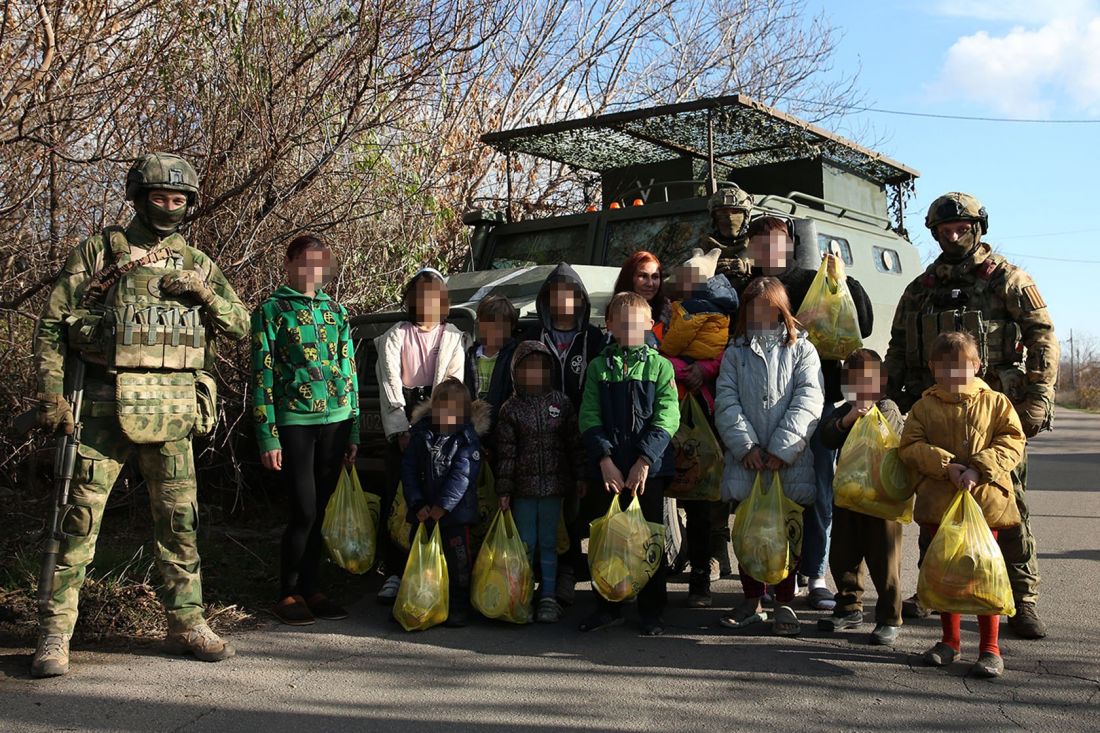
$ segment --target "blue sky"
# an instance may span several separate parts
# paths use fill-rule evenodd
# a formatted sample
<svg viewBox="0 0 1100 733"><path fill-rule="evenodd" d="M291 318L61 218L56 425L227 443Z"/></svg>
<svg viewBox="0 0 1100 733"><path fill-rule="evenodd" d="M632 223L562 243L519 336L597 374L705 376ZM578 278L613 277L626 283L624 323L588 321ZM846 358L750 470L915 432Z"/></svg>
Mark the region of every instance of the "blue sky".
<svg viewBox="0 0 1100 733"><path fill-rule="evenodd" d="M915 199L908 202L907 226L926 263L938 248L923 227L923 215L931 201L942 192L960 190L978 195L990 213L990 231L986 238L1000 252L1031 272L1050 308L1063 349L1070 330L1100 342L1100 190L1095 178L1100 170L1100 1L914 2L910 0L811 0L810 6L823 12L843 34L835 61L839 73L862 67L859 80L870 107L937 114L1044 119L1097 119L1097 124L1020 124L933 119L861 112L827 125L843 133L864 129L861 140L878 141L877 149L921 172Z"/></svg>

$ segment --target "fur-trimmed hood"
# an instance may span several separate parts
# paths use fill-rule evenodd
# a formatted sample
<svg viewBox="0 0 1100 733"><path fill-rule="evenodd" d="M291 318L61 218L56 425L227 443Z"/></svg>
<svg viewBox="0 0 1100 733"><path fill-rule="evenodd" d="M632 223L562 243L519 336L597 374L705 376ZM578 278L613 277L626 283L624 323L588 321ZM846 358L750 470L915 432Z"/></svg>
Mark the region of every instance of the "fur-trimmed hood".
<svg viewBox="0 0 1100 733"><path fill-rule="evenodd" d="M492 406L486 400L474 400L472 404L471 414L468 422L479 437L487 435L491 429L492 423ZM430 421L431 415L431 400L426 400L414 408L411 413L411 424L415 425L426 419Z"/></svg>

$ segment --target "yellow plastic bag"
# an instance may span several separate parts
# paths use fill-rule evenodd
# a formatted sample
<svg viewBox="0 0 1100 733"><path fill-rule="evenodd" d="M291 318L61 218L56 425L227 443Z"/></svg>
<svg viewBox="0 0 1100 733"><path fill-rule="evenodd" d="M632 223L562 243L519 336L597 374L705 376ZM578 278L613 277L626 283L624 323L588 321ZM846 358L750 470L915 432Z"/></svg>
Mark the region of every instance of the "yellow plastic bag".
<svg viewBox="0 0 1100 733"><path fill-rule="evenodd" d="M1015 607L1004 559L999 546L986 522L981 508L969 492L960 490L947 510L922 562L918 577L917 594L923 605L936 611L984 615L1015 615Z"/></svg>
<svg viewBox="0 0 1100 733"><path fill-rule="evenodd" d="M789 575L794 556L800 553L802 538L802 507L790 500L784 495L778 472L773 472L771 487L765 491L759 471L749 495L737 508L731 536L734 553L739 563L747 574L763 583L777 584Z"/></svg>
<svg viewBox="0 0 1100 733"><path fill-rule="evenodd" d="M478 511L479 520L471 529L472 549L476 552L486 537L495 519L495 514L499 506L499 498L496 494L495 487L495 478L487 460L482 460L477 481Z"/></svg>
<svg viewBox="0 0 1100 733"><path fill-rule="evenodd" d="M833 482L834 501L837 506L868 515L906 524L912 522L913 496L904 465L898 460L897 451L900 440L876 405L868 413L856 420L841 450Z"/></svg>
<svg viewBox="0 0 1100 733"><path fill-rule="evenodd" d="M401 548L407 552L410 548L410 537L412 533L412 526L407 519L407 506L403 490L403 484L399 483L394 501L393 501L387 521L387 526L391 539Z"/></svg>
<svg viewBox="0 0 1100 733"><path fill-rule="evenodd" d="M440 529L437 522L430 535L422 522L415 535L393 609L394 617L406 631L424 630L447 621L449 608L449 579L447 565L444 557Z"/></svg>
<svg viewBox="0 0 1100 733"><path fill-rule="evenodd" d="M349 472L343 468L336 488L328 502L322 524L322 536L332 558L339 566L355 574L364 574L373 565L376 553L380 500L378 496L363 492L356 471Z"/></svg>
<svg viewBox="0 0 1100 733"><path fill-rule="evenodd" d="M614 496L605 516L592 522L590 526L589 563L593 586L607 601L618 602L633 599L654 575L664 557L665 545L665 525L646 522L636 495L625 511L621 509L619 496Z"/></svg>
<svg viewBox="0 0 1100 733"><path fill-rule="evenodd" d="M721 497L721 480L724 467L722 449L709 424L702 408L695 397L689 394L681 401L680 412L681 418L678 430L672 439L675 455L675 474L665 496L672 498L691 500L719 501Z"/></svg>
<svg viewBox="0 0 1100 733"><path fill-rule="evenodd" d="M498 509L478 555L472 572L471 595L472 605L484 616L519 624L528 623L531 617L531 604L534 582L526 547L520 536L511 512Z"/></svg>
<svg viewBox="0 0 1100 733"><path fill-rule="evenodd" d="M816 348L821 359L843 360L862 345L856 308L853 298L848 288L842 261L833 255L826 255L800 307L796 317L806 330L810 341ZM835 278L829 276L827 271L830 258L835 264Z"/></svg>

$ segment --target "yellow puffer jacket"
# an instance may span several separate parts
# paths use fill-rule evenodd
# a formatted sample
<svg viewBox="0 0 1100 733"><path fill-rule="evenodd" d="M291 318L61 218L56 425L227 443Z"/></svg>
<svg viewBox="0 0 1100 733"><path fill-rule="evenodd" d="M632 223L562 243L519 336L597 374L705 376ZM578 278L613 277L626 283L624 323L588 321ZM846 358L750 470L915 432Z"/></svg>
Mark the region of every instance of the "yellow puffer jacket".
<svg viewBox="0 0 1100 733"><path fill-rule="evenodd" d="M739 303L738 295L724 276L719 275L709 279L695 296L672 304L670 320L661 342L660 352L665 356L700 360L715 359L721 357L729 339L729 328L731 316L736 313Z"/></svg>
<svg viewBox="0 0 1100 733"><path fill-rule="evenodd" d="M1005 395L993 390L982 379L976 379L959 394L952 394L936 386L927 389L909 412L899 447L899 456L910 469L910 479L916 491L914 518L919 524L939 524L951 501L957 492L947 473L947 464L956 463L976 469L982 483L972 492L992 530L1016 526L1021 520L1013 492L1010 472L1022 459L1026 441L1020 421L1010 401Z"/></svg>

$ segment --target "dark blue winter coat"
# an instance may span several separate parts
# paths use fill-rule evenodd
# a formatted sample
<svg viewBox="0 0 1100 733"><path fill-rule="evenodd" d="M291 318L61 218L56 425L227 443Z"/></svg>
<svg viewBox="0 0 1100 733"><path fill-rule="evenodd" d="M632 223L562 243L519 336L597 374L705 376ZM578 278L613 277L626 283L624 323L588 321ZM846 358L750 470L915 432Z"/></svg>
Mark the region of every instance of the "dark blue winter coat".
<svg viewBox="0 0 1100 733"><path fill-rule="evenodd" d="M429 415L415 423L410 432L410 442L403 456L401 473L404 495L408 508L407 520L415 525L417 512L424 507L440 506L447 512L440 521L443 526L472 525L478 522L477 480L482 458L480 440L472 423L466 423L452 434L442 434L437 432Z"/></svg>

